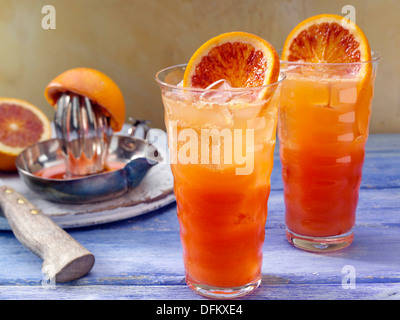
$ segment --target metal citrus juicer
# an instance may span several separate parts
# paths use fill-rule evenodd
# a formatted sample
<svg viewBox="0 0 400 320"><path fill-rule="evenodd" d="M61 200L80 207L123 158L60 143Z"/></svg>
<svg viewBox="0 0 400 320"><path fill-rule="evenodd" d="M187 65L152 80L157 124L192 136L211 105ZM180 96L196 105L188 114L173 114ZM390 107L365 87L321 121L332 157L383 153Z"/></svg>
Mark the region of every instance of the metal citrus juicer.
<svg viewBox="0 0 400 320"><path fill-rule="evenodd" d="M94 103L88 97L70 92L65 92L57 99L57 109L54 116L55 131L57 138L38 143L24 150L16 159L16 163L20 176L30 188L48 200L64 203L90 203L108 200L122 195L137 186L142 180L150 168L162 160L158 150L144 138L149 128L147 121L135 120L127 135L119 135L113 134L109 119L100 106ZM36 174L41 171L49 171L60 166L65 168L63 177L51 178Z"/></svg>
<svg viewBox="0 0 400 320"><path fill-rule="evenodd" d="M56 112L54 117L55 131L63 154L66 167L66 178L79 177L99 173L106 170L106 161L108 153L108 148L113 132L109 124L109 119L102 113L101 108L93 104L88 97L72 93L64 93L58 98Z"/></svg>

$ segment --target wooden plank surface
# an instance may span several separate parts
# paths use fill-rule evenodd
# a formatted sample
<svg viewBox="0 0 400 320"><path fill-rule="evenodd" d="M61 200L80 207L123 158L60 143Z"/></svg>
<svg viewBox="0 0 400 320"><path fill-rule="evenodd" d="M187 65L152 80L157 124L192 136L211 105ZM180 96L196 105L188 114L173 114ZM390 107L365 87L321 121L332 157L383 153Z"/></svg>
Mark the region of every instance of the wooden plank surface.
<svg viewBox="0 0 400 320"><path fill-rule="evenodd" d="M350 247L338 252L319 254L302 251L291 246L286 240L284 232L284 208L281 184L279 159L275 158L275 165L271 179L273 187L270 197L263 257L262 282L260 288L242 299L400 299L400 135L374 135L369 138L355 229L355 240ZM65 284L50 284L43 281L41 271L41 260L20 245L10 231L0 231L0 299L195 299L205 299L190 290L184 282L184 272L175 203L148 214L108 224L68 230L70 234L95 255L96 262L90 274L78 280ZM351 284L347 278L349 269L354 271L355 281Z"/></svg>

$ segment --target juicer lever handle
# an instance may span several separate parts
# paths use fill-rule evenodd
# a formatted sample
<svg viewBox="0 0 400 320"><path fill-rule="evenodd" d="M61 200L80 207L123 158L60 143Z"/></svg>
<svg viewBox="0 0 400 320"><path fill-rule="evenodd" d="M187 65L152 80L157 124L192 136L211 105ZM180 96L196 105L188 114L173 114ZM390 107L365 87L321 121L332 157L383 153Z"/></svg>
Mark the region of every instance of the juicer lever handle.
<svg viewBox="0 0 400 320"><path fill-rule="evenodd" d="M131 123L131 127L128 130L128 135L132 137L143 139L143 140L147 140L147 134L151 128L150 129L150 125L151 121L147 120L136 119L132 117L129 117L129 122Z"/></svg>
<svg viewBox="0 0 400 320"><path fill-rule="evenodd" d="M6 218L14 234L21 243L30 250L44 260L42 267L42 271L50 281L61 282L66 282L77 279L85 275L92 269L95 260L93 255L53 221L53 220L43 213L31 203L11 187L7 186L0 186L0 214Z"/></svg>

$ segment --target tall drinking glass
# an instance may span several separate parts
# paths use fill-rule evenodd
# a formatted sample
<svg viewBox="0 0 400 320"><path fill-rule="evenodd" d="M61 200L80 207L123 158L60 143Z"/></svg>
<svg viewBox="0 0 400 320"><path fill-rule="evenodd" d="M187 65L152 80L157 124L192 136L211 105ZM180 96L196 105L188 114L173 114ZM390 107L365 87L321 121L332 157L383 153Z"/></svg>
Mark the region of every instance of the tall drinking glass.
<svg viewBox="0 0 400 320"><path fill-rule="evenodd" d="M270 176L273 164L273 152L276 138L278 90L284 77L282 73L278 82L261 88L227 88L225 81L220 81L212 87L220 89L202 89L184 88L178 85L182 79L185 68L185 65L168 68L157 73L156 78L161 88L169 146L171 168L174 178L174 186L187 284L195 291L208 297L231 298L243 295L257 288L261 279L262 252L267 214L267 205L270 189Z"/></svg>
<svg viewBox="0 0 400 320"><path fill-rule="evenodd" d="M379 54L374 53L371 61L358 63L304 63L281 61L281 67L287 75L281 91L278 129L284 188L286 231L287 238L294 246L310 251L329 251L341 249L351 244L353 237L353 230L361 180L365 149L368 133L375 76L380 58Z"/></svg>

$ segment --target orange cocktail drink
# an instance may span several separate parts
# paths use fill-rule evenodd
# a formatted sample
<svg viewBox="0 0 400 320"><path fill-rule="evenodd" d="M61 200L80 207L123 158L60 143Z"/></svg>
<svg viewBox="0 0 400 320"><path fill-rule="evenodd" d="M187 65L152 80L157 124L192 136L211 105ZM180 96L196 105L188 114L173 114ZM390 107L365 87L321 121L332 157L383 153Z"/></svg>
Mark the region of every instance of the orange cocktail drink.
<svg viewBox="0 0 400 320"><path fill-rule="evenodd" d="M365 37L357 27L349 21L344 24L341 17L329 15L322 15L306 20L292 31L285 44L281 66L288 76L282 86L279 115L279 128L280 152L284 189L286 232L289 242L302 249L319 252L337 250L348 246L352 241L366 145L368 134L374 83L379 56L371 53ZM318 41L308 41L315 35Z"/></svg>
<svg viewBox="0 0 400 320"><path fill-rule="evenodd" d="M272 170L277 121L277 94L278 82L261 88L225 89L202 89L184 88L176 85L181 81L186 66L177 66L162 71L156 75L161 87L164 106L171 165L174 178L174 187L187 283L194 290L207 296L228 298L243 295L257 287L261 278L262 252L267 214L267 203L270 190L270 175ZM264 98L254 101L253 97L259 95L262 90Z"/></svg>

